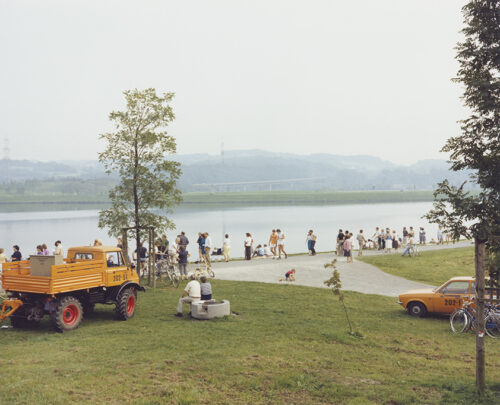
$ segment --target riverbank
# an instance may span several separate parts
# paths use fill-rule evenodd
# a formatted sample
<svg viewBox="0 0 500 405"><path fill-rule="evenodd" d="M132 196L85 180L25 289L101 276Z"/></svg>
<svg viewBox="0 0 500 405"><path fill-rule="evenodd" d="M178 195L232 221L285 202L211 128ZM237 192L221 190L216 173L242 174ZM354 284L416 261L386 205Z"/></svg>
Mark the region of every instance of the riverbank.
<svg viewBox="0 0 500 405"><path fill-rule="evenodd" d="M240 206L263 205L322 205L363 204L397 202L424 202L433 201L433 192L429 190L417 190L413 191L288 191L244 192L190 193L184 193L182 205L223 205ZM105 194L62 194L0 194L0 209L19 206L20 210L35 206L74 205L104 205L109 204L109 200Z"/></svg>

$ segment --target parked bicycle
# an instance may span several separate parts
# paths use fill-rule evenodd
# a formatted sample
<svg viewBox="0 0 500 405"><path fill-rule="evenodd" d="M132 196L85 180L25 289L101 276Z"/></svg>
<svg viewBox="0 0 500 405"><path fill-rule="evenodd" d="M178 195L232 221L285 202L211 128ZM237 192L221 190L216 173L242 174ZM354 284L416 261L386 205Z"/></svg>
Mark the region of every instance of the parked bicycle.
<svg viewBox="0 0 500 405"><path fill-rule="evenodd" d="M461 309L455 310L450 317L450 326L452 331L456 333L463 333L473 329L474 331L477 327L476 314L471 302L466 301ZM490 304L485 304L485 331L491 338L500 338L500 307Z"/></svg>
<svg viewBox="0 0 500 405"><path fill-rule="evenodd" d="M170 262L169 257L158 260L156 264L157 270L157 277L162 278L162 275L166 275L165 280L167 284L172 284L173 287L178 288L179 284L179 277L175 271L175 266Z"/></svg>

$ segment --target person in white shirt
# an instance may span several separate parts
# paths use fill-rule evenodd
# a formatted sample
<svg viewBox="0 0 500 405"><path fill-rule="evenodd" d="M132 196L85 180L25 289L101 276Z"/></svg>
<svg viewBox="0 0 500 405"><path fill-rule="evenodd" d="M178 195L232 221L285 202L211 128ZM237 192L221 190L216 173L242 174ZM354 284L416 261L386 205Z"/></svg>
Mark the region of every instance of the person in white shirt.
<svg viewBox="0 0 500 405"><path fill-rule="evenodd" d="M278 236L278 259L281 259L281 254L283 253L285 257L286 260L287 258L287 254L284 248L285 242L285 237L284 233L282 233L280 229L277 229L276 232Z"/></svg>
<svg viewBox="0 0 500 405"><path fill-rule="evenodd" d="M245 255L245 260L251 260L252 248L253 239L252 238L250 233L246 233L246 237L244 241Z"/></svg>
<svg viewBox="0 0 500 405"><path fill-rule="evenodd" d="M225 234L225 238L223 244L223 250L224 258L225 262L229 262L230 248L230 242L229 235L227 234Z"/></svg>
<svg viewBox="0 0 500 405"><path fill-rule="evenodd" d="M178 317L183 317L183 305L186 303L191 303L195 301L199 301L201 298L201 288L200 284L196 279L193 273L190 277L190 281L187 284L178 302L177 309L177 313L174 315Z"/></svg>
<svg viewBox="0 0 500 405"><path fill-rule="evenodd" d="M267 257L273 257L274 255L269 246L265 244L264 247L264 255Z"/></svg>
<svg viewBox="0 0 500 405"><path fill-rule="evenodd" d="M204 256L207 266L210 267L211 265L211 260L210 256L213 245L212 241L207 231L204 235L205 237L205 249Z"/></svg>
<svg viewBox="0 0 500 405"><path fill-rule="evenodd" d="M54 251L54 255L60 255L64 257L64 249L60 240L59 240L55 242L56 249L55 247Z"/></svg>

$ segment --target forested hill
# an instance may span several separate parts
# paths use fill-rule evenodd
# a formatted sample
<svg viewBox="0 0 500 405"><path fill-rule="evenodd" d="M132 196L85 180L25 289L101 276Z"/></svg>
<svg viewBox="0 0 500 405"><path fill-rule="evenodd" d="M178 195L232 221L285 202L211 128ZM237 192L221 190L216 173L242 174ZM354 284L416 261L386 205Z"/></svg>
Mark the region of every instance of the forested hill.
<svg viewBox="0 0 500 405"><path fill-rule="evenodd" d="M183 191L200 191L283 190L287 189L302 190L318 190L325 189L344 190L431 189L435 187L436 183L447 178L457 185L468 178L467 173L457 173L448 171L448 164L442 160L424 160L408 166L394 164L376 157L363 155L345 156L326 154L301 155L293 154L281 154L257 150L226 151L224 156L203 154L177 155L172 158L181 162L183 173L179 183ZM95 182L101 179L105 185L113 181L113 177L109 178L98 161L75 161L41 162L21 160L0 161L0 183L25 183L33 180L40 181L63 182L67 185L70 178Z"/></svg>

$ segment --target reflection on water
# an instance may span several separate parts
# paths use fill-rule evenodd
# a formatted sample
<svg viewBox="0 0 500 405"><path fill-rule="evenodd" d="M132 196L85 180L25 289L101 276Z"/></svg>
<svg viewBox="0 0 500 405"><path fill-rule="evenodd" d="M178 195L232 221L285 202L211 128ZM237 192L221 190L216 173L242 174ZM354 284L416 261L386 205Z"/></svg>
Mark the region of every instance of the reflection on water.
<svg viewBox="0 0 500 405"><path fill-rule="evenodd" d="M270 231L274 228L279 228L285 233L287 253L306 252L306 234L309 229L313 229L318 236L316 248L319 252L333 249L338 228L347 229L356 235L360 229L364 229L367 238L371 237L376 226L393 228L401 233L402 226L425 227L428 240L436 237L437 225L430 225L421 218L432 206L432 202L419 202L417 203L393 203L366 205L276 206L254 207L233 207L229 206L217 207L182 206L177 208L171 217L178 229L167 233L170 240L183 229L192 243L189 246L194 257L197 249L194 245L199 231L206 231L210 233L216 245L221 246L224 234L228 233L232 240L232 256L243 256L243 240L246 232L251 232L256 244L268 242ZM50 248L59 238L65 247L90 244L95 238L100 239L106 244L116 245L115 239L108 236L105 231L97 227L98 208L91 209L86 205L84 210L52 210L22 212L18 211L0 212L0 247L4 247L9 257L12 252L11 248L14 243L20 245L23 255L34 253L37 244L46 243Z"/></svg>

